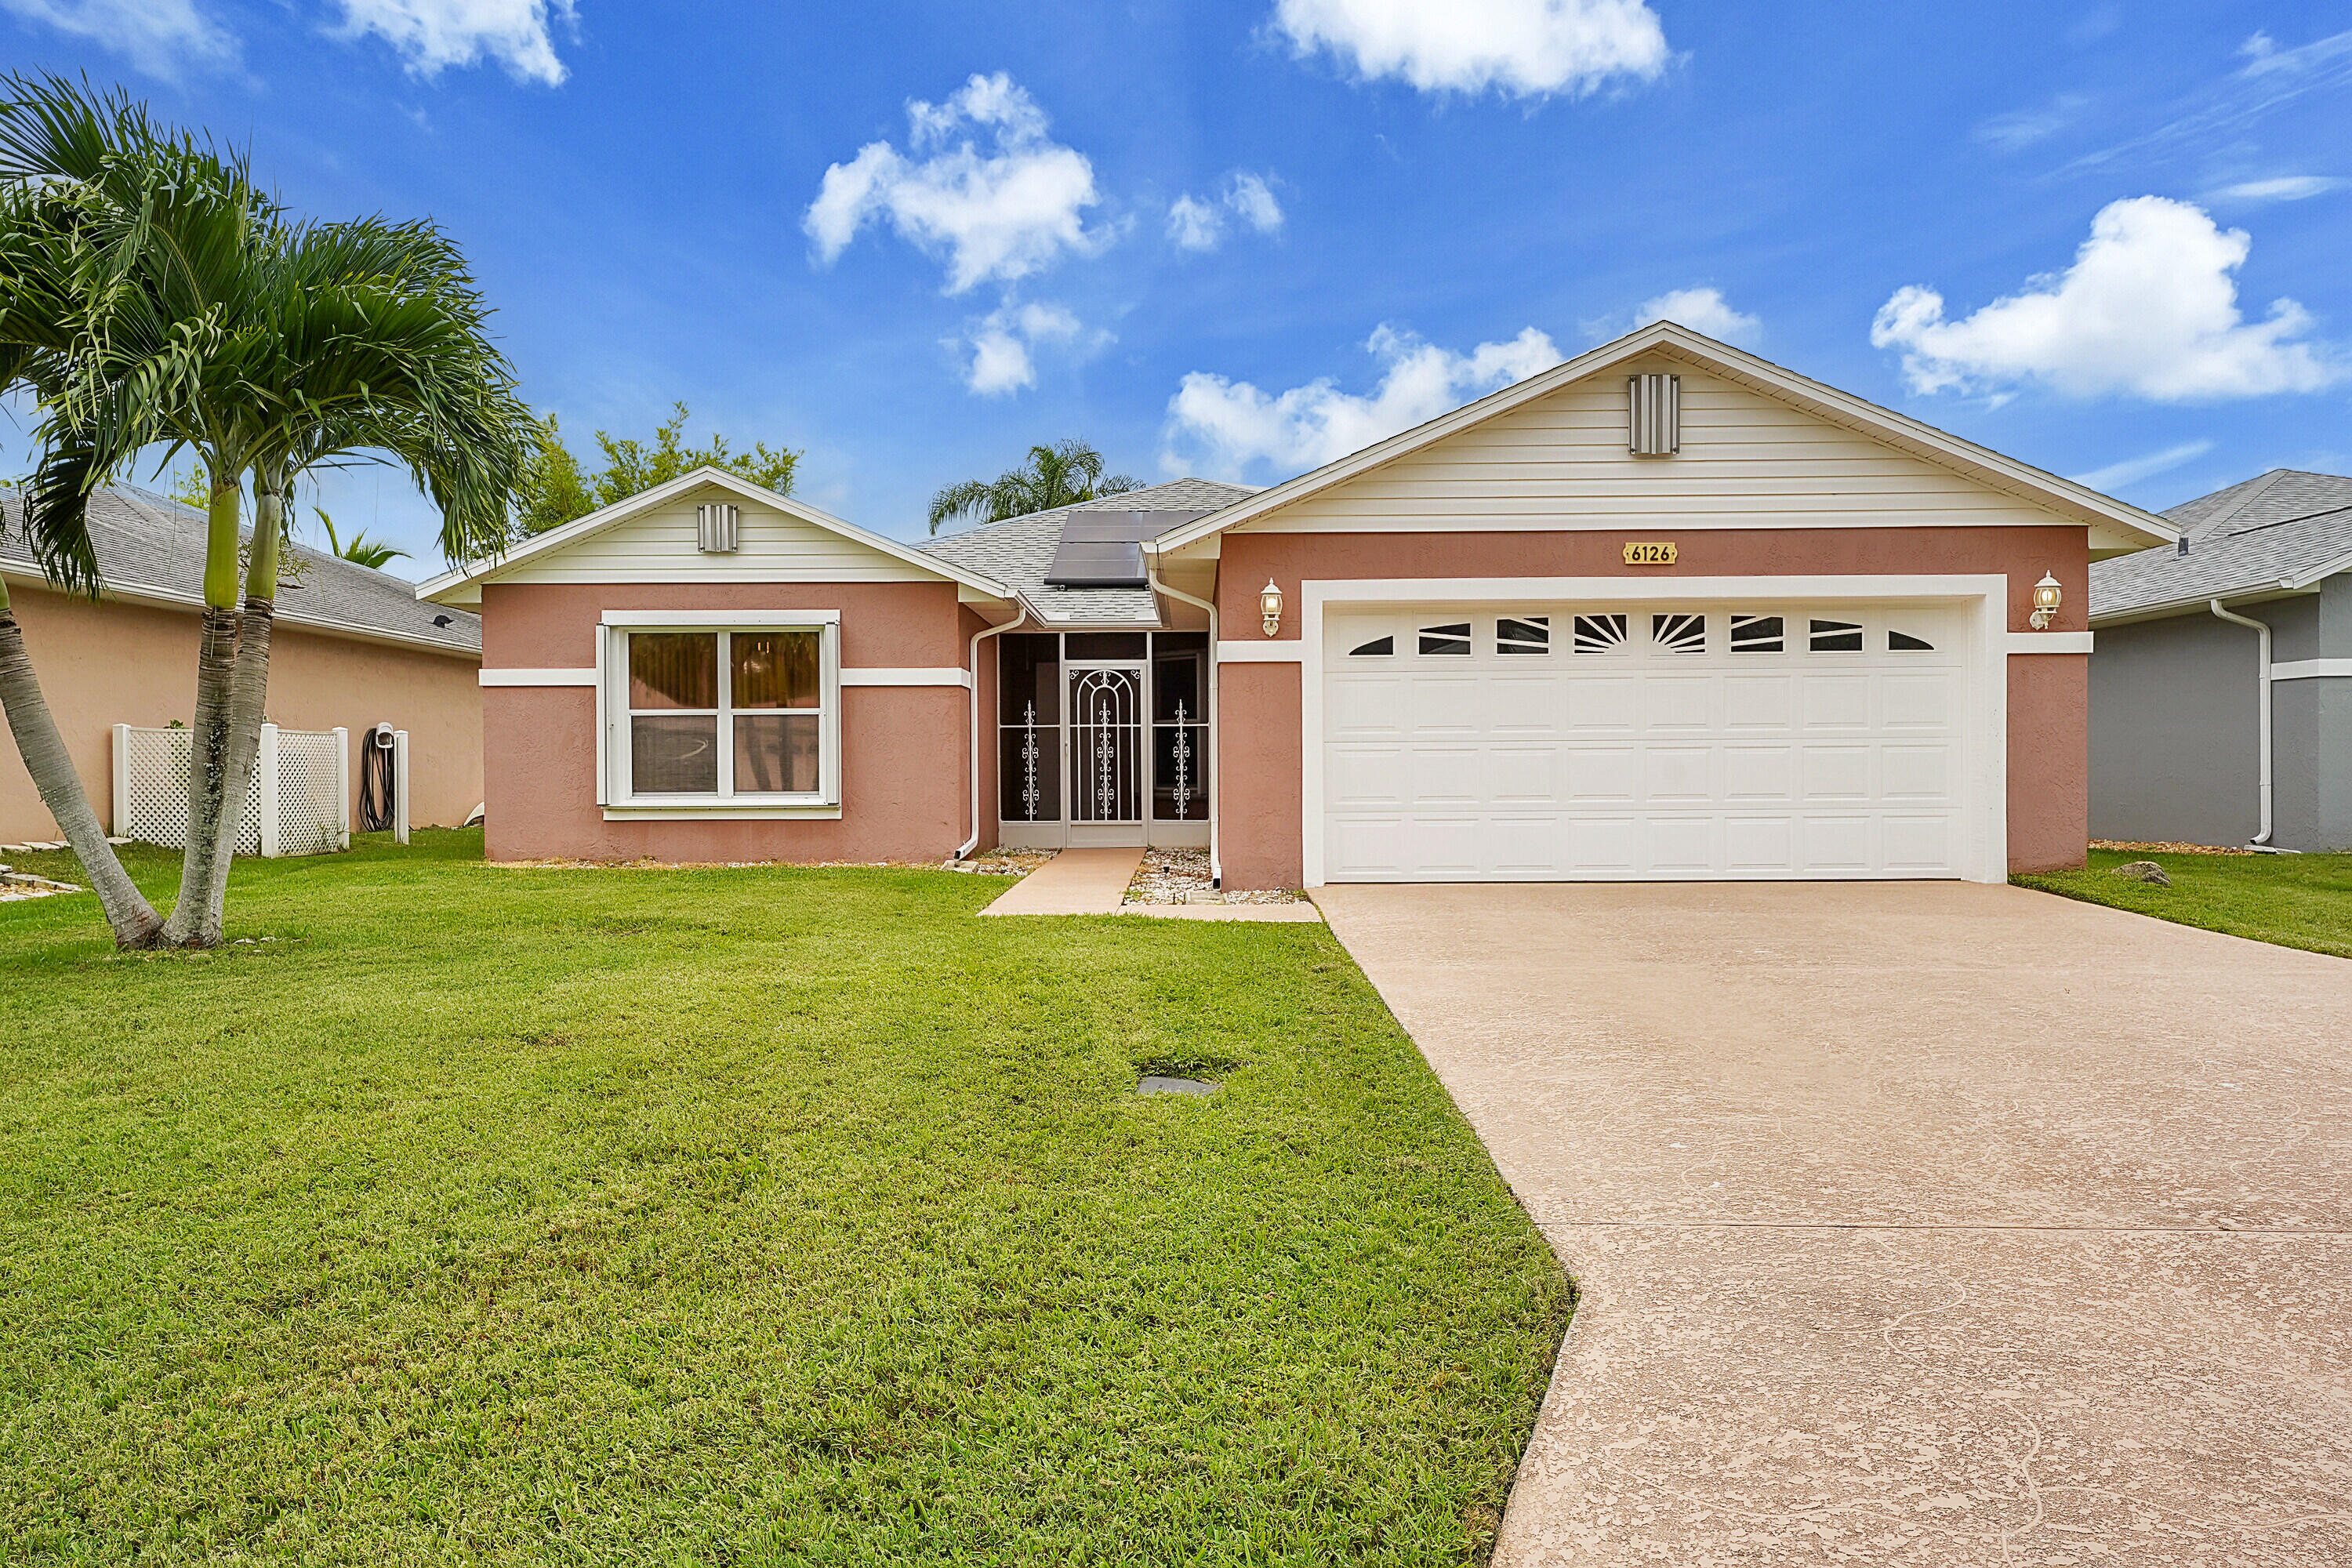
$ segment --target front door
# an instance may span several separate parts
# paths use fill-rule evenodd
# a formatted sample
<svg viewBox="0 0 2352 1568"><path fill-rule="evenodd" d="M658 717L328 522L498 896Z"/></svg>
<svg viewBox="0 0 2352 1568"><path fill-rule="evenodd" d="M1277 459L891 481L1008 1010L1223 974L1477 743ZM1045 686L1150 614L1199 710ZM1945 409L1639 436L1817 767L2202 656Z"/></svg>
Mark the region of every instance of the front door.
<svg viewBox="0 0 2352 1568"><path fill-rule="evenodd" d="M1139 662L1072 664L1067 670L1068 719L1070 738L1069 816L1074 842L1139 843L1148 794L1143 774L1145 755L1145 666Z"/></svg>

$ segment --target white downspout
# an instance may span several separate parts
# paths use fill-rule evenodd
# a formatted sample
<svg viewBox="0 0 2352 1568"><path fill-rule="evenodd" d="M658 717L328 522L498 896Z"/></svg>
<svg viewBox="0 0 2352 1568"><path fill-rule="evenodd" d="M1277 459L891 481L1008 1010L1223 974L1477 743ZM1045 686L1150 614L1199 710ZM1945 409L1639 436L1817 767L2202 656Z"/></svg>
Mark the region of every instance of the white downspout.
<svg viewBox="0 0 2352 1568"><path fill-rule="evenodd" d="M1160 580L1153 553L1147 553L1147 582L1154 592L1204 610L1208 616L1209 665L1208 673L1209 800L1210 847L1213 887L1222 889L1220 787L1219 755L1222 741L1218 723L1220 668L1217 654L1219 615L1214 604L1170 586Z"/></svg>
<svg viewBox="0 0 2352 1568"><path fill-rule="evenodd" d="M971 676L969 707L970 716L970 756L971 835L956 850L952 858L961 862L971 854L981 836L981 760L982 729L980 706L981 671L978 650L982 641L1016 628L1027 621L1030 611L1025 602L1015 600L1021 613L1009 622L984 627L971 639L968 668Z"/></svg>
<svg viewBox="0 0 2352 1568"><path fill-rule="evenodd" d="M2273 829L2273 631L2268 624L2228 611L2217 596L2208 602L2212 615L2225 621L2254 629L2258 633L2260 763L2260 831L2249 843L2252 847L2268 847Z"/></svg>

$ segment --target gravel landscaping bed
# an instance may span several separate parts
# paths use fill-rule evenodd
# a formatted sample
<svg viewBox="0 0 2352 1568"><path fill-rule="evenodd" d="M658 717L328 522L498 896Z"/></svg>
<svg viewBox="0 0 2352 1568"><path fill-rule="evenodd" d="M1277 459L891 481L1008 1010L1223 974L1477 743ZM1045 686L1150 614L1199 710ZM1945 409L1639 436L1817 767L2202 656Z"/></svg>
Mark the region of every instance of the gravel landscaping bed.
<svg viewBox="0 0 2352 1568"><path fill-rule="evenodd" d="M1303 895L1292 889L1221 890L1213 887L1208 851L1202 848L1149 848L1123 902L1129 904L1286 904L1303 901Z"/></svg>

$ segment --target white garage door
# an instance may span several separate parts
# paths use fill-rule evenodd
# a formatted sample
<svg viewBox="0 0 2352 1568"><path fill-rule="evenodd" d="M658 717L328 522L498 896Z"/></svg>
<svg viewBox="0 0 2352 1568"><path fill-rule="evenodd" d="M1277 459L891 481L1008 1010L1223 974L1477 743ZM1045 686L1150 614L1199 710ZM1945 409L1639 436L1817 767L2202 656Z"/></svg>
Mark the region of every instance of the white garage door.
<svg viewBox="0 0 2352 1568"><path fill-rule="evenodd" d="M1967 656L1968 621L1956 605L1528 605L1472 609L1429 606L1330 613L1326 632L1323 718L1324 876L1329 880L1885 878L1958 877L1978 857L1977 773L1966 753L1975 662Z"/></svg>

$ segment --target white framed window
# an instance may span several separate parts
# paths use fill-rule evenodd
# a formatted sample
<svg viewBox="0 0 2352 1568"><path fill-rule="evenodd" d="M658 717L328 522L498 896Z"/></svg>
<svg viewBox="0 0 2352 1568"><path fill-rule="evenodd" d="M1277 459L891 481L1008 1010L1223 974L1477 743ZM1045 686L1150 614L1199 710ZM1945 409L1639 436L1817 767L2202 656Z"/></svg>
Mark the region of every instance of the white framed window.
<svg viewBox="0 0 2352 1568"><path fill-rule="evenodd" d="M602 775L604 802L609 808L695 815L790 815L838 809L840 799L840 682L837 612L607 612L598 684L604 734Z"/></svg>

